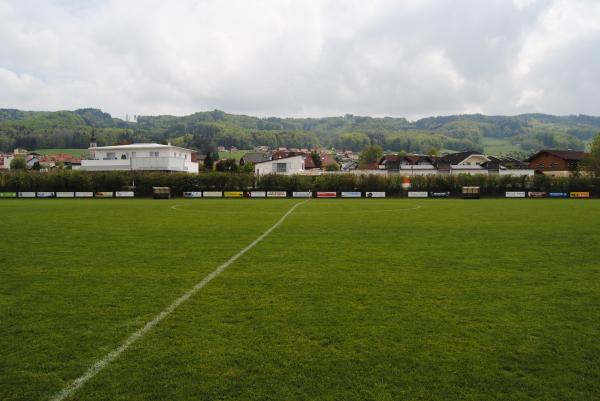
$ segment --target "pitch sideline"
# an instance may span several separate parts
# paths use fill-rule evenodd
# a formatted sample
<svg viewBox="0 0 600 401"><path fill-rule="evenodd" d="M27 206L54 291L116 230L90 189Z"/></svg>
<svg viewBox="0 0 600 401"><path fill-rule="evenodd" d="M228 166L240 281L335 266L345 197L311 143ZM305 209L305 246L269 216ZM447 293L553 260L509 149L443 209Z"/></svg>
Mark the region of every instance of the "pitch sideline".
<svg viewBox="0 0 600 401"><path fill-rule="evenodd" d="M96 362L81 376L76 379L54 396L50 401L63 401L74 393L97 374L118 357L134 343L143 336L164 319L170 315L173 311L221 273L240 257L259 243L287 219L288 216L292 214L297 207L307 202L310 199L294 204L274 225L273 225L251 243L218 267L185 293L174 301L167 307L141 328L128 337L125 342Z"/></svg>

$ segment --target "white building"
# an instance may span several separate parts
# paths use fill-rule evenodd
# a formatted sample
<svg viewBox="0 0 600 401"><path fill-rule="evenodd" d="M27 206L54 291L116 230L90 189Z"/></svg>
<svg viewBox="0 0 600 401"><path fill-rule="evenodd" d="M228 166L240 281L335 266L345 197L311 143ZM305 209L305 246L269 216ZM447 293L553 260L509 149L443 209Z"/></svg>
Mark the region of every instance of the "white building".
<svg viewBox="0 0 600 401"><path fill-rule="evenodd" d="M12 160L15 157L11 154L5 154L0 152L0 170L10 170L10 164Z"/></svg>
<svg viewBox="0 0 600 401"><path fill-rule="evenodd" d="M130 170L139 171L166 171L198 173L198 163L192 161L192 155L195 151L175 146L152 143L142 143L136 144L98 147L90 146L90 159L85 160L81 160L81 170L94 171Z"/></svg>
<svg viewBox="0 0 600 401"><path fill-rule="evenodd" d="M261 162L254 165L256 175L274 174L284 174L288 175L295 174L301 174L305 171L304 160L305 156L300 155L296 156L293 156Z"/></svg>

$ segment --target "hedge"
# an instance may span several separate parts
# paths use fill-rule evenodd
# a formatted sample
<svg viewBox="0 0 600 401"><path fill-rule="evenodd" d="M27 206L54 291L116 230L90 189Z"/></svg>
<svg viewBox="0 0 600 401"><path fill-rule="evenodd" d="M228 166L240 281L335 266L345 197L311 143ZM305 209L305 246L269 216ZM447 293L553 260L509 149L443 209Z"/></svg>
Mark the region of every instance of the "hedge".
<svg viewBox="0 0 600 401"><path fill-rule="evenodd" d="M396 174L384 175L326 174L318 176L284 175L269 175L256 177L252 174L214 172L197 174L154 172L91 172L67 170L57 170L48 172L26 171L13 171L0 173L0 191L119 191L135 185L135 190L138 195L145 196L152 194L152 186L170 186L175 196L185 191L218 190L247 190L251 189L264 190L301 191L326 190L333 191L384 191L391 196L399 196L403 195L402 184L402 176ZM422 191L449 191L454 194L460 193L462 186L469 185L480 186L483 194L490 196L503 196L505 191L538 191L553 192L586 191L592 192L596 196L600 195L600 180L585 176L576 176L565 178L557 178L541 175L530 177L518 177L494 175L434 175L413 177L411 190Z"/></svg>

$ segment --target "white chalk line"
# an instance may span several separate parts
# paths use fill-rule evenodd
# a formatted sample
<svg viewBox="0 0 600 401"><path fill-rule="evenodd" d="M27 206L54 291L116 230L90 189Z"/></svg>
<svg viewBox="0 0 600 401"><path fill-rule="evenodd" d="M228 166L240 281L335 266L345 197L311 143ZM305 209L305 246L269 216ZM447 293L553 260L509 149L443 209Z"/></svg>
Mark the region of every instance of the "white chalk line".
<svg viewBox="0 0 600 401"><path fill-rule="evenodd" d="M385 209L363 210L360 211L355 213L369 213L386 212L405 211L416 210L422 208L421 204L414 207L408 208ZM181 211L185 210L186 211L199 211L201 210L187 209L180 209L176 206L184 206L184 204L175 204L170 207L171 209ZM349 213L351 212L346 212Z"/></svg>
<svg viewBox="0 0 600 401"><path fill-rule="evenodd" d="M62 401L69 397L102 370L109 364L116 359L135 342L146 334L155 326L168 316L178 307L221 273L234 262L248 251L254 247L285 221L288 216L299 206L308 201L308 199L294 205L272 226L247 246L217 268L189 290L170 304L170 305L148 322L140 329L127 338L125 342L96 362L81 376L76 379L54 396L51 401Z"/></svg>

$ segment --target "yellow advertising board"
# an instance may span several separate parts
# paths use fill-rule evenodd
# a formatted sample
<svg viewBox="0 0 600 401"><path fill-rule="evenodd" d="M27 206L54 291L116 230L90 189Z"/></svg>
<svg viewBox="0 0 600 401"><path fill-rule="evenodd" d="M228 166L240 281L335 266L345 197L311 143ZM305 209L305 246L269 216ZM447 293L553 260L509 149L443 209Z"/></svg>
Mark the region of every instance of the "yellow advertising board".
<svg viewBox="0 0 600 401"><path fill-rule="evenodd" d="M588 198L590 197L590 193L588 192L570 192L570 197L573 198Z"/></svg>
<svg viewBox="0 0 600 401"><path fill-rule="evenodd" d="M239 191L225 191L224 193L224 197L227 198L242 198L243 196L243 192Z"/></svg>

